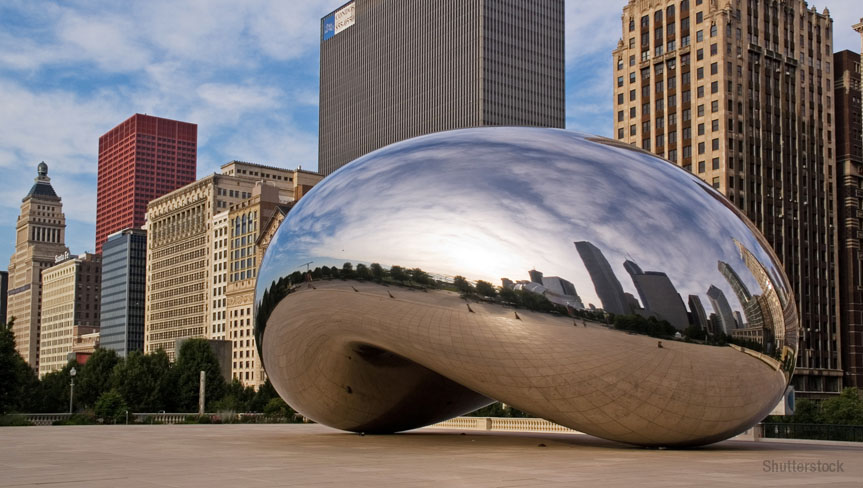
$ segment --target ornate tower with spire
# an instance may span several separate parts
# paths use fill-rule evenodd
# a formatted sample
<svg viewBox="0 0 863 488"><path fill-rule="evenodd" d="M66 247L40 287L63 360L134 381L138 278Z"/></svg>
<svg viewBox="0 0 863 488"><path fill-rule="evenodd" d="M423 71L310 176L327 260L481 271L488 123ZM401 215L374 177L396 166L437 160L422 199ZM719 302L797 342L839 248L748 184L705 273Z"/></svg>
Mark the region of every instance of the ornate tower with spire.
<svg viewBox="0 0 863 488"><path fill-rule="evenodd" d="M38 166L34 185L23 199L16 227L16 248L9 265L8 318L15 317L13 329L16 341L16 348L32 368L38 369L41 296L41 271L51 266L68 255L68 249L65 245L65 217L62 211L62 202L50 183L47 164L41 162Z"/></svg>

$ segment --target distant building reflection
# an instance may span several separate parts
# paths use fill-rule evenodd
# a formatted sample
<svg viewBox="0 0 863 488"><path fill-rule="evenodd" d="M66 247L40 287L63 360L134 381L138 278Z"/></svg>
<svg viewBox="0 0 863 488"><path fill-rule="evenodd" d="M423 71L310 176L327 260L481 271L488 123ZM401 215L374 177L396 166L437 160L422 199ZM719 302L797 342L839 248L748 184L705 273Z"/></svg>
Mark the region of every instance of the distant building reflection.
<svg viewBox="0 0 863 488"><path fill-rule="evenodd" d="M723 291L712 284L707 291L707 295L713 308L716 312L717 318L718 327L712 332L717 333L729 334L735 327L735 320L729 303ZM711 321L713 321L711 316Z"/></svg>
<svg viewBox="0 0 863 488"><path fill-rule="evenodd" d="M709 325L708 318L700 298L696 295L689 295L688 300L691 318L690 322L694 325L705 331L709 331Z"/></svg>
<svg viewBox="0 0 863 488"><path fill-rule="evenodd" d="M631 313L626 301L623 289L607 260L600 249L588 241L579 241L574 243L591 278L597 295L602 303L602 308L607 312L614 314L626 314Z"/></svg>
<svg viewBox="0 0 863 488"><path fill-rule="evenodd" d="M646 316L655 316L659 319L667 321L678 330L685 330L689 324L687 312L683 301L667 274L657 271L643 271L637 263L627 259L624 263L624 267L630 275L634 285L641 299Z"/></svg>

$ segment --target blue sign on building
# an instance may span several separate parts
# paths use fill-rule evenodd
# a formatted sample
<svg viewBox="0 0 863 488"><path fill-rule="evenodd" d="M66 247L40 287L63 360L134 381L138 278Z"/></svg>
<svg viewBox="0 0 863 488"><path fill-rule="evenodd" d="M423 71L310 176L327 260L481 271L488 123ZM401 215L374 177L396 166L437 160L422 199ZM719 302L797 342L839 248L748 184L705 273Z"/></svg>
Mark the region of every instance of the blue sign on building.
<svg viewBox="0 0 863 488"><path fill-rule="evenodd" d="M335 12L334 12L327 16L323 19L322 30L323 28L322 37L322 41L326 41L335 35Z"/></svg>

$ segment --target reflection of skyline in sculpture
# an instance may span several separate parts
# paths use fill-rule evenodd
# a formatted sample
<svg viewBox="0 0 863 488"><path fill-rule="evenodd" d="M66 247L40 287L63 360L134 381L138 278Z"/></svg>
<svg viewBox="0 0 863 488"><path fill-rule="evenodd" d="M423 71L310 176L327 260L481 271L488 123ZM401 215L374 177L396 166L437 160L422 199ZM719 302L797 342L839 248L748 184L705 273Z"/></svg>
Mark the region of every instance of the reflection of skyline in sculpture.
<svg viewBox="0 0 863 488"><path fill-rule="evenodd" d="M793 302L788 301L788 297L783 293L779 293L766 269L762 266L751 252L741 243L741 242L734 240L744 262L755 278L762 291L762 295L757 297L755 301L761 314L764 318L763 329L763 340L771 349L777 340L784 344L787 329L790 325L796 332L797 322L786 323L794 314L789 313L789 309L794 308ZM767 353L779 352L771 350Z"/></svg>
<svg viewBox="0 0 863 488"><path fill-rule="evenodd" d="M753 296L741 278L731 265L721 260L718 263L718 269L729 284L737 298L739 303L743 309L745 316L745 322L738 311L734 312L736 323L736 328L742 329L749 327L754 327L759 328L767 326L765 322L766 319L761 309L757 298Z"/></svg>
<svg viewBox="0 0 863 488"><path fill-rule="evenodd" d="M709 330L708 318L700 298L696 295L689 295L688 299L691 316L691 322L705 331Z"/></svg>
<svg viewBox="0 0 863 488"><path fill-rule="evenodd" d="M528 272L530 277L530 281L542 285L543 283L543 273L535 269L533 269Z"/></svg>
<svg viewBox="0 0 863 488"><path fill-rule="evenodd" d="M566 307L570 307L577 310L583 310L585 307L575 288L574 284L569 281L557 276L544 277L542 272L532 268L528 273L532 281L521 280L515 283L508 278L501 278L503 288L507 288L515 290L520 290L543 296L553 303L559 305Z"/></svg>
<svg viewBox="0 0 863 488"><path fill-rule="evenodd" d="M667 321L678 330L684 330L689 324L686 308L679 294L669 278L665 273L657 271L644 271L632 259L624 262L624 267L630 275L634 285L640 297L647 316L655 315L658 319Z"/></svg>
<svg viewBox="0 0 863 488"><path fill-rule="evenodd" d="M600 249L588 241L579 241L574 243L591 278L597 295L602 303L602 308L607 312L615 314L628 314L630 309L626 305L623 289L607 260Z"/></svg>
<svg viewBox="0 0 863 488"><path fill-rule="evenodd" d="M728 335L734 328L735 322L731 308L725 294L718 288L714 285L710 285L707 294L713 308L716 311L719 327L714 330L714 333L721 332Z"/></svg>

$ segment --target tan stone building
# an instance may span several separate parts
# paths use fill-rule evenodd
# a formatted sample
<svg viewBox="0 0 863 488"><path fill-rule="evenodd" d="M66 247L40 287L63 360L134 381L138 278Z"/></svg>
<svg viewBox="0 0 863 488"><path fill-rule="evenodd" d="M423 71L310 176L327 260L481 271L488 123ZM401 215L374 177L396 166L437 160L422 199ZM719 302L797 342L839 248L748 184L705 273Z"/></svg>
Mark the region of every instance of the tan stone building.
<svg viewBox="0 0 863 488"><path fill-rule="evenodd" d="M309 172L290 170L244 162L233 161L222 166L222 173L211 175L150 202L148 206L147 291L145 326L145 353L163 348L173 360L176 340L185 337L223 338L227 331L222 329L228 318L221 313L226 299L225 271L220 265L226 265L230 255L230 235L224 235L224 213L233 206L251 198L256 183L262 181L270 183L278 189L280 200L286 203L307 190Z"/></svg>
<svg viewBox="0 0 863 488"><path fill-rule="evenodd" d="M613 54L614 137L653 152L687 169L721 191L753 221L772 245L783 264L795 291L802 324L801 346L795 380L796 392L816 396L842 391L842 374L835 238L836 204L832 51L832 21L827 10L818 12L802 0L630 0L622 11L622 38Z"/></svg>
<svg viewBox="0 0 863 488"><path fill-rule="evenodd" d="M259 387L265 380L265 373L259 360L254 333L254 297L257 275L263 252L258 245L258 239L264 226L273 221L276 215L287 211L287 202L280 200L279 191L274 185L258 183L254 188L252 198L233 206L230 212L230 251L227 293L228 339L233 342L232 367L232 377L249 386Z"/></svg>
<svg viewBox="0 0 863 488"><path fill-rule="evenodd" d="M212 259L212 295L211 324L209 338L221 340L226 340L226 291L228 272L229 237L230 233L229 224L229 211L225 210L215 215L213 219L213 234L211 255Z"/></svg>
<svg viewBox="0 0 863 488"><path fill-rule="evenodd" d="M42 285L41 279L43 270L54 265L58 256L68 255L68 249L65 245L65 218L60 197L56 194L50 182L47 165L43 162L38 165L36 182L22 201L21 211L16 224L15 249L9 263L8 305L7 318L15 318L13 329L16 341L16 349L34 370L39 370L39 343Z"/></svg>
<svg viewBox="0 0 863 488"><path fill-rule="evenodd" d="M99 309L101 293L101 256L88 253L78 257L73 256L68 259L42 271L42 284L43 288L40 345L39 376L61 369L66 365L70 354L85 339L79 336L98 333L100 313Z"/></svg>

